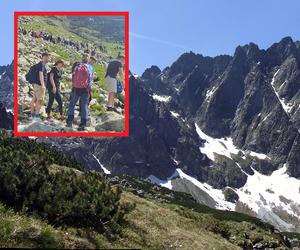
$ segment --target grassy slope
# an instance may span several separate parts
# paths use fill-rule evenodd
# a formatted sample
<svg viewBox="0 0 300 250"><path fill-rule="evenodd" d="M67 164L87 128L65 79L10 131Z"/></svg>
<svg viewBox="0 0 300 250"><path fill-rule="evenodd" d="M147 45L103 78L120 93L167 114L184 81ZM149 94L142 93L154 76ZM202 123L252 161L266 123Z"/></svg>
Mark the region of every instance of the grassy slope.
<svg viewBox="0 0 300 250"><path fill-rule="evenodd" d="M30 30L38 31L43 30L50 33L55 36L61 36L68 39L73 40L71 41L86 42L96 44L101 44L105 46L107 50L107 54L112 55L110 56L116 57L121 50L120 49L120 44L118 43L101 40L93 35L83 37L73 32L69 27L68 20L63 17L48 17L38 16L33 18L35 19L29 23L24 24L20 24L20 27L24 27L25 29ZM85 30L89 31L88 29Z"/></svg>
<svg viewBox="0 0 300 250"><path fill-rule="evenodd" d="M208 249L240 249L220 236L212 233L206 230L201 226L200 221L196 221L183 215L181 215L175 210L138 197L129 193L124 193L123 198L124 200L136 203L136 209L127 216L128 223L125 227L121 236L117 241L111 244L101 236L94 232L89 235L79 236L81 233L71 229L56 229L37 219L16 214L10 210L5 209L1 204L0 209L0 247L39 247L68 248L72 247L77 248L92 248L96 247L115 248L143 248L151 249L174 248L190 249L188 248L198 249L205 246Z"/></svg>
<svg viewBox="0 0 300 250"><path fill-rule="evenodd" d="M269 241L275 241L278 236L265 229L248 222L238 222L230 220L222 221L214 218L214 214L203 213L187 208L173 204L163 203L150 199L141 198L129 192L124 192L121 199L125 202L130 202L136 204L135 209L126 216L126 221L121 234L116 241L110 242L97 232L70 228L55 228L37 219L23 215L17 214L12 211L7 209L0 205L0 247L33 247L88 248L133 248L156 249L239 249L238 244L245 241L245 233L250 241L256 241L260 240ZM221 236L228 230L230 232L232 244L227 238Z"/></svg>
<svg viewBox="0 0 300 250"><path fill-rule="evenodd" d="M190 211L194 216L199 216L199 220L190 217L178 211L179 207L174 207L156 202L152 200L143 199L129 193L124 193L123 198L124 200L132 202L136 204L136 208L127 216L128 222L123 231L121 240L120 238L115 247L130 247L148 249L222 249L239 249L239 247L235 246L219 235L209 231L203 227L200 214Z"/></svg>

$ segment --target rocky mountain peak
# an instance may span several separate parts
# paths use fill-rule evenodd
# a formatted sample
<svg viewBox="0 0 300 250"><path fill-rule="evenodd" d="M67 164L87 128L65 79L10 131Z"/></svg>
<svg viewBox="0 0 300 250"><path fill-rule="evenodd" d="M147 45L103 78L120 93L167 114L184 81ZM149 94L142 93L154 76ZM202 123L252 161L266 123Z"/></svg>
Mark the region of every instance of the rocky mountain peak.
<svg viewBox="0 0 300 250"><path fill-rule="evenodd" d="M153 79L158 76L161 72L160 68L157 66L154 65L150 67L151 68L146 69L144 73L142 74L142 78L147 79Z"/></svg>
<svg viewBox="0 0 300 250"><path fill-rule="evenodd" d="M272 45L269 49L267 49L268 60L271 65L272 66L283 63L288 57L292 57L297 58L298 61L299 59L299 50L296 45L296 44L291 37L286 37L282 39L281 40L281 41Z"/></svg>
<svg viewBox="0 0 300 250"><path fill-rule="evenodd" d="M13 62L9 65L0 67L0 98L1 102L8 108L12 110L14 101L13 92L14 72L14 62Z"/></svg>

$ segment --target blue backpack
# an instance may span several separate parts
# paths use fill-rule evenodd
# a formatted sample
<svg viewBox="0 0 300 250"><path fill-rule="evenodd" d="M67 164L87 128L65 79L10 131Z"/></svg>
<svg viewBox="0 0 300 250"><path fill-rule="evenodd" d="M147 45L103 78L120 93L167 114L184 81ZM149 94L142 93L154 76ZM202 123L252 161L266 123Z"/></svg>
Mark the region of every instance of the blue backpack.
<svg viewBox="0 0 300 250"><path fill-rule="evenodd" d="M123 92L123 87L122 83L118 80L117 81L117 92L118 94Z"/></svg>

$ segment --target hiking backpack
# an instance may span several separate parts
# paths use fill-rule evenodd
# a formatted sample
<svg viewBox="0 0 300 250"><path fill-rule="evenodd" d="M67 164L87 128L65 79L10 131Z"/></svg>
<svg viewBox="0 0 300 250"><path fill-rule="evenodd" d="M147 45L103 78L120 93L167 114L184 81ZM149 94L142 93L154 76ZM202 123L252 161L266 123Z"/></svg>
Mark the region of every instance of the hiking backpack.
<svg viewBox="0 0 300 250"><path fill-rule="evenodd" d="M72 85L74 88L78 88L82 89L84 88L88 88L90 83L90 72L87 66L83 63L80 63L75 66L72 76Z"/></svg>
<svg viewBox="0 0 300 250"><path fill-rule="evenodd" d="M34 83L38 83L39 81L39 77L38 64L34 64L36 65L31 66L30 70L28 72L25 76L26 81L27 81L32 84Z"/></svg>
<svg viewBox="0 0 300 250"><path fill-rule="evenodd" d="M121 81L117 80L117 92L118 94L122 93L124 89L123 86L123 85Z"/></svg>

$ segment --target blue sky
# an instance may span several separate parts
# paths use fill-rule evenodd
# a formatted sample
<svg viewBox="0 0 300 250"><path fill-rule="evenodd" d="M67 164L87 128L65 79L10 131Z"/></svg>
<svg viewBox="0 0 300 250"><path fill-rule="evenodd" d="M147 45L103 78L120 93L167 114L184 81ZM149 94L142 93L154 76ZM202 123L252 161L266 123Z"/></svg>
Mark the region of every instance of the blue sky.
<svg viewBox="0 0 300 250"><path fill-rule="evenodd" d="M192 51L213 57L220 54L233 54L236 47L251 42L258 44L260 48L266 48L286 36L290 36L295 40L300 40L300 14L300 0L251 0L246 1L236 0L151 0L61 0L9 0L0 2L0 28L1 32L0 47L0 66L10 63L13 58L13 11L45 11L49 10L66 11L130 11L130 67L133 72L140 74L148 67L155 64L162 68L166 67L176 60L181 54L187 51Z"/></svg>

